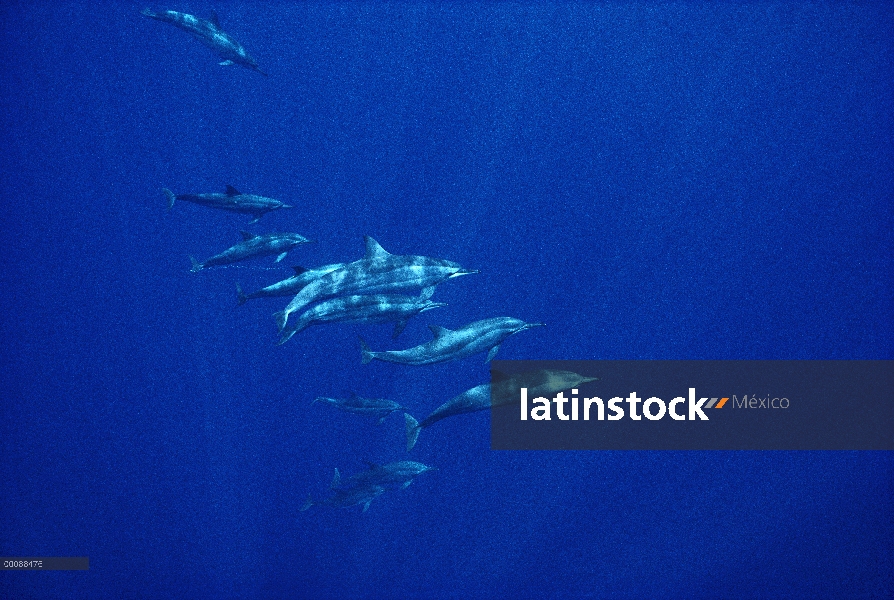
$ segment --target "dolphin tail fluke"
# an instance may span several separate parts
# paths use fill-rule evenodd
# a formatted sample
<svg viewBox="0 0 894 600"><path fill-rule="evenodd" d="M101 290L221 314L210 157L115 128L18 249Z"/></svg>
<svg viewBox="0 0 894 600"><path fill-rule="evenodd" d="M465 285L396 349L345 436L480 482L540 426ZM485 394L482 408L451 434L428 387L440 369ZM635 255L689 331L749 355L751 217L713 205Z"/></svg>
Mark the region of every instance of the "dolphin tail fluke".
<svg viewBox="0 0 894 600"><path fill-rule="evenodd" d="M362 357L362 364L368 364L374 358L374 354L366 343L362 338L359 338L360 343L361 347Z"/></svg>
<svg viewBox="0 0 894 600"><path fill-rule="evenodd" d="M288 317L285 311L281 311L273 314L274 318L276 321L278 328L281 333L285 328L287 323Z"/></svg>
<svg viewBox="0 0 894 600"><path fill-rule="evenodd" d="M281 332L281 336L278 345L282 345L297 333L308 327L313 322L306 318L303 318L298 320L292 328L288 329L283 329Z"/></svg>
<svg viewBox="0 0 894 600"><path fill-rule="evenodd" d="M163 192L168 200L168 210L171 210L176 200L176 195L170 190L166 188L163 188ZM146 14L145 12L142 14ZM151 15L146 15L149 16Z"/></svg>
<svg viewBox="0 0 894 600"><path fill-rule="evenodd" d="M240 306L246 303L248 299L246 295L242 291L240 284L236 283L237 295L237 306Z"/></svg>
<svg viewBox="0 0 894 600"><path fill-rule="evenodd" d="M392 335L392 339L395 339L400 336L400 335L408 324L408 319L402 319L395 324L395 327Z"/></svg>
<svg viewBox="0 0 894 600"><path fill-rule="evenodd" d="M191 272L197 272L203 269L203 265L196 260L195 257L191 256L190 257L192 264Z"/></svg>
<svg viewBox="0 0 894 600"><path fill-rule="evenodd" d="M304 505L300 508L300 511L303 512L307 510L314 504L312 500L312 497L309 493L307 500L306 500Z"/></svg>
<svg viewBox="0 0 894 600"><path fill-rule="evenodd" d="M406 448L407 452L410 452L416 444L421 427L417 421L409 413L404 413L405 417L406 439L407 437Z"/></svg>
<svg viewBox="0 0 894 600"><path fill-rule="evenodd" d="M282 345L288 341L295 334L297 330L295 329L290 329L286 330L282 330L280 338L276 345Z"/></svg>

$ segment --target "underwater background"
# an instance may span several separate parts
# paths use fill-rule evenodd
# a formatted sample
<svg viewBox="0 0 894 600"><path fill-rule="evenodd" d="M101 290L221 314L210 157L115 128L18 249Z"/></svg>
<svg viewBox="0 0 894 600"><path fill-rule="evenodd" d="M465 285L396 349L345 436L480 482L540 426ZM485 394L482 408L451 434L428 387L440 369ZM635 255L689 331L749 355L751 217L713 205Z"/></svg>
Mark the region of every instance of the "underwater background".
<svg viewBox="0 0 894 600"><path fill-rule="evenodd" d="M408 456L400 413L382 423L311 402L316 396L393 398L417 418L490 376L484 355L422 368L360 360L359 334L376 350L406 348L430 340L429 323L452 328L503 315L548 324L505 341L500 359L894 359L894 9L890 3L636 3L259 3L190 1L154 6L208 18L212 10L270 77L221 60L183 31L141 16L142 3L4 3L0 9L0 87L3 311L0 320L0 556L90 556L90 571L0 572L1 598L890 598L894 593L894 460L890 452L491 452L487 411L449 418L424 431ZM273 316L289 299L258 299L236 307L236 283L251 291L289 276L292 268L360 259L365 234L393 253L447 258L479 273L440 284L433 299L449 305L416 317L395 342L389 325L326 325L305 330L280 347ZM410 459L438 468L362 508L302 507L308 495L325 499L335 466L347 476L375 463ZM189 255L204 259L238 242L240 232L294 231L312 239L278 264L269 258L191 273ZM180 193L222 192L227 185L295 205L259 220L181 202L168 211L163 186Z"/></svg>

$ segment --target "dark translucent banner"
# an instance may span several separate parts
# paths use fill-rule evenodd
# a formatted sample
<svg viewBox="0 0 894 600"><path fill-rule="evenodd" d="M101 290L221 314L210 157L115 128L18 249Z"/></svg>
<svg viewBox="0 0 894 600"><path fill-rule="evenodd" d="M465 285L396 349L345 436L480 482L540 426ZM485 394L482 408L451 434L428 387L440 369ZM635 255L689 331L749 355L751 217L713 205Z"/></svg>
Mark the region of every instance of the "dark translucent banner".
<svg viewBox="0 0 894 600"><path fill-rule="evenodd" d="M89 557L0 557L0 568L6 570L89 570Z"/></svg>
<svg viewBox="0 0 894 600"><path fill-rule="evenodd" d="M492 450L894 450L894 361L492 361L491 406Z"/></svg>

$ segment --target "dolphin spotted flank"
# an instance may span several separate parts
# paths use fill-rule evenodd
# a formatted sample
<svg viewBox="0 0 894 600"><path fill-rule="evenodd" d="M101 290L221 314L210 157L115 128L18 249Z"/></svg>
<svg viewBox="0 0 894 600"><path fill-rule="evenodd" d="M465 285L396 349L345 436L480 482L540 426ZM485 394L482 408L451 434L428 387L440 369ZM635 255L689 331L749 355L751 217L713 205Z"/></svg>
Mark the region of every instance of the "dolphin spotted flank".
<svg viewBox="0 0 894 600"><path fill-rule="evenodd" d="M209 20L200 19L190 14L167 10L156 13L147 8L140 13L143 15L153 19L168 23L189 33L203 44L217 53L223 60L220 65L225 66L236 64L257 71L266 77L268 75L260 70L256 62L246 51L242 45L222 30L216 13L212 11Z"/></svg>

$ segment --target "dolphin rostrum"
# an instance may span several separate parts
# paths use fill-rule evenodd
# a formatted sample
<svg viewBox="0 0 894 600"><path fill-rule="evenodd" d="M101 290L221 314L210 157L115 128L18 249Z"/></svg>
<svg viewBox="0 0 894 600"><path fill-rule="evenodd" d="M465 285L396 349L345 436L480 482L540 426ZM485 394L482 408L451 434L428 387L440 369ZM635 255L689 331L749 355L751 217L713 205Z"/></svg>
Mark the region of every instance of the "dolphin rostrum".
<svg viewBox="0 0 894 600"><path fill-rule="evenodd" d="M193 266L191 271L196 272L205 268L229 264L247 259L266 256L278 253L277 263L287 255L288 251L301 244L312 242L299 234L289 233L279 233L264 235L256 235L242 231L243 241L201 263L191 256Z"/></svg>
<svg viewBox="0 0 894 600"><path fill-rule="evenodd" d="M176 195L166 187L162 190L168 200L168 209L172 208L176 200L186 201L205 206L239 213L252 215L255 219L249 223L255 223L265 214L275 210L291 208L293 207L278 200L250 194L243 194L228 184L225 193L187 194Z"/></svg>
<svg viewBox="0 0 894 600"><path fill-rule="evenodd" d="M357 414L378 417L378 423L382 423L388 415L394 412L401 411L406 409L394 401L386 399L373 399L363 398L353 394L350 398L344 399L340 399L324 397L317 397L313 402L323 402L345 411Z"/></svg>
<svg viewBox="0 0 894 600"><path fill-rule="evenodd" d="M433 302L427 298L434 289L433 285L417 297L397 295L356 295L333 298L315 305L300 315L293 325L282 330L279 344L283 344L296 333L312 325L337 322L350 323L379 323L396 322L392 337L396 338L402 332L410 318L422 312L435 308L446 306L446 304Z"/></svg>
<svg viewBox="0 0 894 600"><path fill-rule="evenodd" d="M315 280L303 288L288 305L285 310L275 314L280 331L286 328L289 315L314 303L345 295L385 293L405 289L424 289L434 286L447 279L477 272L464 269L455 262L421 256L402 256L388 253L372 237L366 236L366 253L364 257L331 272Z"/></svg>
<svg viewBox="0 0 894 600"><path fill-rule="evenodd" d="M437 408L420 423L405 412L405 422L408 452L414 447L421 429L429 426L447 417L484 410L492 407L517 402L519 398L518 391L523 387L528 388L530 395L551 397L556 392L567 390L597 379L590 377L585 377L573 372L556 370L535 370L507 377L494 372L495 382L482 384L463 392Z"/></svg>
<svg viewBox="0 0 894 600"><path fill-rule="evenodd" d="M170 24L189 33L203 44L217 53L223 60L220 65L225 66L236 64L257 71L266 77L268 75L260 70L256 62L246 51L242 45L222 30L216 13L212 11L209 20L201 19L189 14L168 10L156 13L147 8L142 11L142 15Z"/></svg>
<svg viewBox="0 0 894 600"><path fill-rule="evenodd" d="M295 294L312 281L317 278L343 266L341 263L337 263L311 269L307 269L299 266L293 267L296 274L291 277L248 294L243 293L240 286L237 284L238 305L241 305L251 299L257 298L286 296Z"/></svg>
<svg viewBox="0 0 894 600"><path fill-rule="evenodd" d="M361 337L362 361L364 365L374 359L389 362L411 365L425 365L461 359L489 349L486 363L493 359L503 341L511 335L534 327L543 326L543 323L527 323L511 317L499 317L474 322L456 330L430 325L434 338L429 342L406 350L394 351L372 352Z"/></svg>

